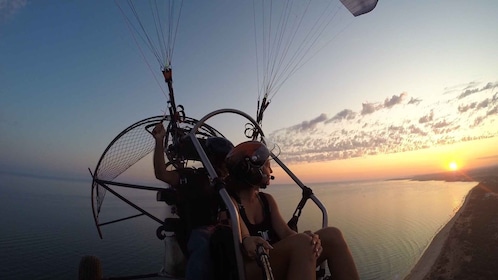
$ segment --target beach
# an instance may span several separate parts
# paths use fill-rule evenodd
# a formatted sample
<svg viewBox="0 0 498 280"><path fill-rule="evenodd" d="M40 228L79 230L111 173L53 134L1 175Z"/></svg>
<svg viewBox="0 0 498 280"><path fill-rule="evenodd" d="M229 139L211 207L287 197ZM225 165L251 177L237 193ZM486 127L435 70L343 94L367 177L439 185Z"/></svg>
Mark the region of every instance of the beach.
<svg viewBox="0 0 498 280"><path fill-rule="evenodd" d="M496 279L498 272L498 222L498 168L490 168L484 172L480 171L477 175L468 174L461 177L478 179L480 183L469 192L462 206L448 223L439 231L405 280L448 279Z"/></svg>

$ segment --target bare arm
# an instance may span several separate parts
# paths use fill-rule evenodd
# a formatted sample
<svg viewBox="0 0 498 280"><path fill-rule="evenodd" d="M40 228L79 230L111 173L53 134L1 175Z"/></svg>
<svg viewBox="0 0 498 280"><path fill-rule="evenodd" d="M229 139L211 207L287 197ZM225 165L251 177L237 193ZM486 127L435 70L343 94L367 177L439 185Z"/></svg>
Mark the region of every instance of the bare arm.
<svg viewBox="0 0 498 280"><path fill-rule="evenodd" d="M156 178L173 186L178 185L180 179L179 174L175 171L170 171L166 170L166 164L164 156L164 137L166 136L166 132L161 122L155 126L152 132L155 140L155 146L153 158L154 172Z"/></svg>

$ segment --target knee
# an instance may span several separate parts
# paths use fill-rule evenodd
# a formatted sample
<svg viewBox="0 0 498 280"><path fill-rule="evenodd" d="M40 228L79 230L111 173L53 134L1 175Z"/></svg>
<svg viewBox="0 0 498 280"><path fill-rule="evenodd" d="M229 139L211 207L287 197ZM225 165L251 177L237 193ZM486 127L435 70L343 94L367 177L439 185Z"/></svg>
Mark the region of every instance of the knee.
<svg viewBox="0 0 498 280"><path fill-rule="evenodd" d="M293 236L294 242L301 244L308 244L308 246L311 239L309 235L304 233L298 233Z"/></svg>
<svg viewBox="0 0 498 280"><path fill-rule="evenodd" d="M311 239L309 235L303 233L299 233L293 236L292 235L292 239L293 249L294 253L298 254L304 257L309 255L312 259L314 257L313 246L311 246Z"/></svg>
<svg viewBox="0 0 498 280"><path fill-rule="evenodd" d="M332 246L341 246L345 244L345 241L342 233L338 228L334 227L328 227L320 230L316 232L320 237L322 244Z"/></svg>

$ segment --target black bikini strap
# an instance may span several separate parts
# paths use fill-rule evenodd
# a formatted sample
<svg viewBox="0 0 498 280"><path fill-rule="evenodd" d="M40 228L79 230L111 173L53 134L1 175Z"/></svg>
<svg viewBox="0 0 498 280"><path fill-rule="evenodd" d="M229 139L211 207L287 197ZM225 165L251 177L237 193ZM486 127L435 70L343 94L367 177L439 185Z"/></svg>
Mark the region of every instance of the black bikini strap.
<svg viewBox="0 0 498 280"><path fill-rule="evenodd" d="M268 200L265 193L261 192L260 192L258 196L259 197L261 202L262 202L264 213L266 216L266 210L268 210L268 213L271 213L271 211Z"/></svg>
<svg viewBox="0 0 498 280"><path fill-rule="evenodd" d="M242 218L246 224L247 226L248 220L245 210L244 206L242 205L240 197L236 194L232 194L232 195L236 201L238 205L239 211L240 214Z"/></svg>

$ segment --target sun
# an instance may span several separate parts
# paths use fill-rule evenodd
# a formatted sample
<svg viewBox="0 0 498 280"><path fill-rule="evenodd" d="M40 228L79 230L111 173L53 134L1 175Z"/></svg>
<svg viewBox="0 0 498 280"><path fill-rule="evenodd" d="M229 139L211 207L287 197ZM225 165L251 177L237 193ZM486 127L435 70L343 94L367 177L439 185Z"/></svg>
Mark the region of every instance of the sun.
<svg viewBox="0 0 498 280"><path fill-rule="evenodd" d="M459 170L458 169L458 164L455 162L453 161L449 163L449 169L453 171Z"/></svg>

